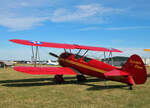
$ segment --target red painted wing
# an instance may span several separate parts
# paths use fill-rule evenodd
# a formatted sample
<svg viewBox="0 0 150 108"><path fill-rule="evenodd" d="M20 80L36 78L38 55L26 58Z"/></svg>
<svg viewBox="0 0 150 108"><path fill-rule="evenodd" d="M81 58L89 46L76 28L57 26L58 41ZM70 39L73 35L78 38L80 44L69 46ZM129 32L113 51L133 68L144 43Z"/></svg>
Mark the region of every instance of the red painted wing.
<svg viewBox="0 0 150 108"><path fill-rule="evenodd" d="M24 40L16 39L13 39L9 40L9 41L19 44L33 46L48 47L60 48L71 49L83 49L95 51L99 51L110 52L121 52L119 53L123 52L119 50L118 49L110 48L97 47L87 46L72 44L68 44L56 43L44 42L34 41Z"/></svg>
<svg viewBox="0 0 150 108"><path fill-rule="evenodd" d="M69 44L65 44L55 43L44 42L36 41L22 40L18 39L11 39L13 40L9 40L9 41L19 44L33 46L47 47L61 48L72 49L74 49L74 46Z"/></svg>
<svg viewBox="0 0 150 108"><path fill-rule="evenodd" d="M24 73L36 75L76 75L78 74L71 69L72 68L64 67L30 67L20 66L18 67L14 67L14 70Z"/></svg>
<svg viewBox="0 0 150 108"><path fill-rule="evenodd" d="M98 51L109 52L118 52L122 53L123 52L117 49L111 48L97 47L89 46L77 45L76 45L76 49L85 49L94 51Z"/></svg>

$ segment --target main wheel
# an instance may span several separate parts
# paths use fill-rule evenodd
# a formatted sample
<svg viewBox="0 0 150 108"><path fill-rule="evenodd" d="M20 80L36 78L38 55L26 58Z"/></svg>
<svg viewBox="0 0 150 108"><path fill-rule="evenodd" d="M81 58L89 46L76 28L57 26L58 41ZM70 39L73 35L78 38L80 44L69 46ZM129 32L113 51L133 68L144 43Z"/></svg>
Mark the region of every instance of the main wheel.
<svg viewBox="0 0 150 108"><path fill-rule="evenodd" d="M55 75L54 78L55 82L61 84L63 81L64 83L64 80L63 75Z"/></svg>
<svg viewBox="0 0 150 108"><path fill-rule="evenodd" d="M85 81L86 79L87 78L83 75L78 75L76 77L78 82L79 81Z"/></svg>

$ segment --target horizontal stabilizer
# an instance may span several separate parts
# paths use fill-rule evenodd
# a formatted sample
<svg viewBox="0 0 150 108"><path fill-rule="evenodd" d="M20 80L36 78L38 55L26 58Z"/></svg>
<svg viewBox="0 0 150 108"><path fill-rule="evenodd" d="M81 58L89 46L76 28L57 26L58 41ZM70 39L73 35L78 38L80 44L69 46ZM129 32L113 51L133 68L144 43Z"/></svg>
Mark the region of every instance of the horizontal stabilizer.
<svg viewBox="0 0 150 108"><path fill-rule="evenodd" d="M14 67L14 70L24 73L36 75L77 75L77 73L70 68L66 67L32 67L18 66L19 67Z"/></svg>
<svg viewBox="0 0 150 108"><path fill-rule="evenodd" d="M130 75L126 72L124 72L120 70L114 69L116 70L114 70L104 73L105 76L128 76Z"/></svg>

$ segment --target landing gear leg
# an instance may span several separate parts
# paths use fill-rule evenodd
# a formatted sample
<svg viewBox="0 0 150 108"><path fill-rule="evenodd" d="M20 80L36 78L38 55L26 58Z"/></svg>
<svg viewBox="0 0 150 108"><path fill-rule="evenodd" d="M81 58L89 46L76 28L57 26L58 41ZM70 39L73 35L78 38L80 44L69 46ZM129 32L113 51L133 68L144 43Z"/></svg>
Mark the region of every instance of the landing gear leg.
<svg viewBox="0 0 150 108"><path fill-rule="evenodd" d="M87 78L83 75L78 75L76 76L77 80L77 81L82 82L80 81L85 81L86 79Z"/></svg>
<svg viewBox="0 0 150 108"><path fill-rule="evenodd" d="M129 90L133 90L133 85L131 84L129 84Z"/></svg>
<svg viewBox="0 0 150 108"><path fill-rule="evenodd" d="M104 84L106 88L108 88L107 84L107 80L105 78L104 80Z"/></svg>
<svg viewBox="0 0 150 108"><path fill-rule="evenodd" d="M63 81L64 83L64 80L63 75L55 75L54 78L55 82L61 84Z"/></svg>

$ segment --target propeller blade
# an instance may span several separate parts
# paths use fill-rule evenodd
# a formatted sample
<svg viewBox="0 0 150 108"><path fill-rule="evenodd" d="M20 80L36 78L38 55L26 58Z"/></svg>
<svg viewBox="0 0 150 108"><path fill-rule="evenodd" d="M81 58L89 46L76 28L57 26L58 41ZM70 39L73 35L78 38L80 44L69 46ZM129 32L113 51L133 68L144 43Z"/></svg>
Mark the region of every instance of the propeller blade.
<svg viewBox="0 0 150 108"><path fill-rule="evenodd" d="M59 56L51 52L49 52L49 56L50 55L54 57L58 58Z"/></svg>

